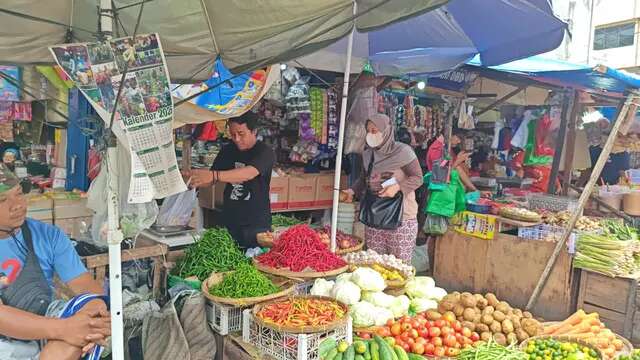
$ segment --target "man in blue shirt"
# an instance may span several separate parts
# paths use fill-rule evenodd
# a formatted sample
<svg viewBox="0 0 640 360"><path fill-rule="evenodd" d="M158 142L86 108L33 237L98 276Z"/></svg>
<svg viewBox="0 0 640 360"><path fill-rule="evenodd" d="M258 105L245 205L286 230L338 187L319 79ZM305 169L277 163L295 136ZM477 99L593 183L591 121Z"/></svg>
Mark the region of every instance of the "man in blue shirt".
<svg viewBox="0 0 640 360"><path fill-rule="evenodd" d="M60 314L51 313L50 305L53 299L53 275L57 275L76 295L87 294L103 294L103 289L86 270L67 236L58 228L26 217L27 204L18 179L7 167L0 164L0 269L1 275L0 280L0 359L14 360L39 359L78 359L85 354L93 352L96 344L102 344L110 334L110 317L103 299L91 298L73 316L59 319ZM43 342L42 348L38 342Z"/></svg>

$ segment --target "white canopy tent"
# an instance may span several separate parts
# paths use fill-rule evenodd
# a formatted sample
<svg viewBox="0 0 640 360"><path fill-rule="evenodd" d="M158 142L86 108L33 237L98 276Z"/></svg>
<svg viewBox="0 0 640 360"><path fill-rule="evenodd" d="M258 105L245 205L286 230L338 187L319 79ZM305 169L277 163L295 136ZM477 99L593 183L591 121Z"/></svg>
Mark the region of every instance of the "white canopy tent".
<svg viewBox="0 0 640 360"><path fill-rule="evenodd" d="M449 0L299 0L295 1L283 0L250 1L240 0L138 0L52 0L45 2L29 0L4 0L0 6L0 63L17 64L47 64L54 63L47 47L61 43L94 41L105 36L130 36L134 34L157 32L162 40L172 80L177 81L205 80L209 78L214 60L220 57L228 67L236 71L242 71L296 58L326 47L343 37L357 27L360 31L368 31L433 9L445 4ZM124 358L120 244L122 237L118 222L117 176L114 172L115 149L112 145L107 154L108 182L110 290L112 321L112 359L119 360ZM351 38L346 63L348 68L351 61ZM344 133L344 117L340 133ZM348 82L343 89L346 97ZM355 16L356 6L361 11ZM343 104L343 114L346 107L346 100Z"/></svg>

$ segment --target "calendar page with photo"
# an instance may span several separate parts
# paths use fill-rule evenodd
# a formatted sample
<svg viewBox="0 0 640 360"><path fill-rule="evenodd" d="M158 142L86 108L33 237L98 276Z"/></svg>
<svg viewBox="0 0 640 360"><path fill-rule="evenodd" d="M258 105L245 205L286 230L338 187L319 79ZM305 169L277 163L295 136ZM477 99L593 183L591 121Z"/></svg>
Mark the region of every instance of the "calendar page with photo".
<svg viewBox="0 0 640 360"><path fill-rule="evenodd" d="M162 46L156 33L109 40L97 43L66 44L50 47L51 51L58 64L86 97L108 126L113 111L115 111L113 132L130 150L132 167L131 180L128 199L132 203L144 203L156 198L163 198L186 190L186 186L180 174L175 153L172 124L173 120L173 103L170 91L170 81Z"/></svg>

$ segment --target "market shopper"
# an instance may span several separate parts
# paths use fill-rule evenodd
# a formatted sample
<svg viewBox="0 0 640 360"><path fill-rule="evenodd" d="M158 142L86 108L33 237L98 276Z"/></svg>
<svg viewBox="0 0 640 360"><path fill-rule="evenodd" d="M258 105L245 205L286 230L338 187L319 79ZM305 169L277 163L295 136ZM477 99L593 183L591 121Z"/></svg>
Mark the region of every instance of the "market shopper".
<svg viewBox="0 0 640 360"><path fill-rule="evenodd" d="M242 248L258 247L256 235L271 230L271 214L269 192L272 170L274 163L274 153L272 149L262 142L257 140L257 115L251 112L247 112L243 115L229 120L229 132L231 136L232 143L223 147L214 162L211 170L191 170L191 177L191 185L195 187L201 187L221 182L225 183L223 210L223 222L233 237Z"/></svg>
<svg viewBox="0 0 640 360"><path fill-rule="evenodd" d="M359 178L352 188L345 191L347 201L353 201L353 194L363 195L367 189L377 193L379 197L393 197L400 191L403 195L403 212L401 225L394 230L377 229L369 226L365 226L365 240L367 247L381 254L391 254L410 264L418 231L417 213L418 207L415 196L415 192L422 184L422 170L414 151L410 146L394 140L394 131L389 117L383 114L375 114L366 123L367 134L366 139L367 146L363 154L364 169ZM373 164L370 175L367 177L367 170L373 158ZM392 183L384 188L383 183Z"/></svg>
<svg viewBox="0 0 640 360"><path fill-rule="evenodd" d="M27 205L18 178L5 166L0 164L0 264L3 274L0 286L0 359L7 360L30 359L51 360L79 359L85 352L99 357L101 350L95 343L103 343L110 334L110 318L104 298L89 294L103 294L103 289L87 271L66 235L58 228L26 217ZM53 300L53 275L58 276L76 296L69 304ZM63 319L62 312L70 316Z"/></svg>
<svg viewBox="0 0 640 360"><path fill-rule="evenodd" d="M477 189L471 180L466 163L472 154L462 150L462 143L464 139L463 130L455 129L452 133L450 143L451 141L451 148L449 156L452 163L451 168L458 171L460 179L464 186L467 192L472 192L477 191ZM445 159L445 152L446 146L444 137L441 133L429 147L427 151L426 162L428 171L432 171L434 162Z"/></svg>

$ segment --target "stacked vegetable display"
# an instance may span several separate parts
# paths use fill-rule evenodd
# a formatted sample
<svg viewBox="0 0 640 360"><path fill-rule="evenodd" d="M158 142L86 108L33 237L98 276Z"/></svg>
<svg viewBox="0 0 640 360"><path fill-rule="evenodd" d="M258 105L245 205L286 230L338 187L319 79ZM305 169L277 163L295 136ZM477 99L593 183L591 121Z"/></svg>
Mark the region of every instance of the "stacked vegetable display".
<svg viewBox="0 0 640 360"><path fill-rule="evenodd" d="M545 325L544 330L544 335L557 336L568 336L575 339L579 339L590 345L599 349L607 359L612 359L618 351L622 350L624 345L622 341L610 330L601 322L597 313L593 313L587 314L581 309L563 321L558 323Z"/></svg>
<svg viewBox="0 0 640 360"><path fill-rule="evenodd" d="M392 296L382 292L387 287L381 274L370 268L363 267L357 269L352 273L347 273L339 275L334 282L321 279L317 279L310 291L312 295L331 297L350 306L350 314L353 320L354 327L367 327L377 325L384 325L388 320L408 314L410 303L408 296Z"/></svg>
<svg viewBox="0 0 640 360"><path fill-rule="evenodd" d="M288 229L278 237L270 251L255 258L258 263L271 268L280 269L288 269L294 272L302 272L309 271L324 272L338 269L347 265L344 260L330 251L325 244L322 243L317 233L307 225L297 225Z"/></svg>
<svg viewBox="0 0 640 360"><path fill-rule="evenodd" d="M350 344L344 340L339 342L332 337L326 339L320 344L318 353L320 360L367 360L371 359L376 360L425 360L422 356L408 353L401 347L395 344L392 338L382 339L379 335L371 339L359 339Z"/></svg>
<svg viewBox="0 0 640 360"><path fill-rule="evenodd" d="M383 255L379 254L373 250L369 249L370 250L349 253L344 255L343 259L350 264L354 265L369 264L378 264L382 266L397 269L406 278L413 276L415 268L409 264L404 263L403 261L390 254L385 254Z"/></svg>
<svg viewBox="0 0 640 360"><path fill-rule="evenodd" d="M360 245L360 241L358 239L339 230L337 230L336 235L336 240L337 248L342 250L352 248ZM322 242L329 245L330 241L331 227L329 226L325 226L317 231L320 237Z"/></svg>
<svg viewBox="0 0 640 360"><path fill-rule="evenodd" d="M316 326L324 326L329 325L345 317L347 313L345 308L335 301L326 299L299 297L295 297L281 301L275 302L262 306L256 314L256 316L266 323L280 326L293 327Z"/></svg>
<svg viewBox="0 0 640 360"><path fill-rule="evenodd" d="M571 211L561 211L559 212L544 212L542 215L543 222L547 224L556 226L561 227L566 227L567 224L572 215ZM576 222L575 229L579 231L590 232L598 232L602 231L603 227L600 221L584 216L580 216Z"/></svg>
<svg viewBox="0 0 640 360"><path fill-rule="evenodd" d="M174 270L174 274L179 276L184 279L195 277L202 281L209 277L212 272L225 272L233 270L241 264L246 264L248 260L238 246L226 229L211 228L203 232L200 238L186 249L185 255L178 263Z"/></svg>
<svg viewBox="0 0 640 360"><path fill-rule="evenodd" d="M636 231L626 226L611 221L605 223L605 228L604 233L600 235L593 233L584 233L580 235L576 243L576 252L573 264L575 267L595 271L612 277L632 274L640 270L640 244Z"/></svg>
<svg viewBox="0 0 640 360"><path fill-rule="evenodd" d="M567 341L561 341L551 338L546 338L542 339L537 339L529 341L525 349L527 356L525 359L533 360L538 359L563 360L595 360L600 359L599 354L593 349L581 345L575 342Z"/></svg>
<svg viewBox="0 0 640 360"><path fill-rule="evenodd" d="M457 319L462 322L463 326L480 334L481 340L488 341L492 338L500 345L504 345L521 342L531 337L542 334L543 330L541 323L534 319L531 313L512 308L507 302L499 301L494 294L489 293L484 296L477 294L455 292L444 297L438 305L438 312L427 312L430 319L440 316L447 319Z"/></svg>
<svg viewBox="0 0 640 360"><path fill-rule="evenodd" d="M243 298L260 297L276 293L280 290L268 277L261 273L252 265L243 263L237 266L236 270L228 274L224 275L223 281L209 289L210 294L215 296L227 298Z"/></svg>

